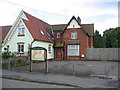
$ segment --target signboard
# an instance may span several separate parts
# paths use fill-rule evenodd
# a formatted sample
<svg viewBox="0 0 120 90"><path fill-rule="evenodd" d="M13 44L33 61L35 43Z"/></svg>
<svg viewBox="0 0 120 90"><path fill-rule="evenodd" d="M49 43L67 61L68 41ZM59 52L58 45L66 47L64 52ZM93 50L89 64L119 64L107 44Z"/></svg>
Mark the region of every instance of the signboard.
<svg viewBox="0 0 120 90"><path fill-rule="evenodd" d="M31 60L35 60L44 61L45 59L45 50L32 50L31 53L32 57L31 55Z"/></svg>
<svg viewBox="0 0 120 90"><path fill-rule="evenodd" d="M46 49L42 47L35 47L31 48L30 52L31 50L30 61L30 73L32 70L32 65L33 61L45 61L46 65L45 63L45 71L47 74L48 70L48 66L47 53L47 49Z"/></svg>

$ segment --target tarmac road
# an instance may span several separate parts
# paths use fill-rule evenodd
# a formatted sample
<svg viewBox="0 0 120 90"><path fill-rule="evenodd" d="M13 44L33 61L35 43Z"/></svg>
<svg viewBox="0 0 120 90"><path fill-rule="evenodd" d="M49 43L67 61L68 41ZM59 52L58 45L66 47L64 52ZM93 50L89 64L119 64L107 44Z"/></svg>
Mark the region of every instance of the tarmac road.
<svg viewBox="0 0 120 90"><path fill-rule="evenodd" d="M58 85L50 84L36 83L32 82L22 81L7 79L2 79L2 88L73 88L75 87L67 86Z"/></svg>

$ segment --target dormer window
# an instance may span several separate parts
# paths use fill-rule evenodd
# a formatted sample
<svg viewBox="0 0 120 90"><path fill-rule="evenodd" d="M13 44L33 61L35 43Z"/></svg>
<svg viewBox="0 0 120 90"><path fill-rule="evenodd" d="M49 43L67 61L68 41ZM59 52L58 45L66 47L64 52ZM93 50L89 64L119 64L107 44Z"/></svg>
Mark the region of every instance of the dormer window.
<svg viewBox="0 0 120 90"><path fill-rule="evenodd" d="M25 34L25 29L24 25L19 25L18 30L18 36L24 36Z"/></svg>
<svg viewBox="0 0 120 90"><path fill-rule="evenodd" d="M40 32L42 35L45 35L43 31L41 29Z"/></svg>
<svg viewBox="0 0 120 90"><path fill-rule="evenodd" d="M76 31L72 31L71 34L71 39L77 39L77 32Z"/></svg>

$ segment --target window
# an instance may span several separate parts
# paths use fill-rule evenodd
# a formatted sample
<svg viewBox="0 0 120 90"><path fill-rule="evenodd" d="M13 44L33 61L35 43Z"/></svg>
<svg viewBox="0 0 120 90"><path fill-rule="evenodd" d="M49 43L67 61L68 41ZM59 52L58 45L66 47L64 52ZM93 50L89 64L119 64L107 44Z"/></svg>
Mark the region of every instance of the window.
<svg viewBox="0 0 120 90"><path fill-rule="evenodd" d="M51 53L51 45L49 45L48 48L48 52Z"/></svg>
<svg viewBox="0 0 120 90"><path fill-rule="evenodd" d="M45 35L43 31L41 29L40 32L42 35Z"/></svg>
<svg viewBox="0 0 120 90"><path fill-rule="evenodd" d="M60 38L60 33L57 33L57 38Z"/></svg>
<svg viewBox="0 0 120 90"><path fill-rule="evenodd" d="M24 44L18 44L18 51L19 53L23 53L24 51Z"/></svg>
<svg viewBox="0 0 120 90"><path fill-rule="evenodd" d="M72 31L71 34L71 39L77 39L77 32L76 31Z"/></svg>
<svg viewBox="0 0 120 90"><path fill-rule="evenodd" d="M50 34L47 32L48 37L50 37Z"/></svg>
<svg viewBox="0 0 120 90"><path fill-rule="evenodd" d="M18 28L18 35L24 35L25 33L25 29L24 25L20 25Z"/></svg>
<svg viewBox="0 0 120 90"><path fill-rule="evenodd" d="M68 53L67 52L68 56L79 56L79 45L68 45L68 51L67 49Z"/></svg>

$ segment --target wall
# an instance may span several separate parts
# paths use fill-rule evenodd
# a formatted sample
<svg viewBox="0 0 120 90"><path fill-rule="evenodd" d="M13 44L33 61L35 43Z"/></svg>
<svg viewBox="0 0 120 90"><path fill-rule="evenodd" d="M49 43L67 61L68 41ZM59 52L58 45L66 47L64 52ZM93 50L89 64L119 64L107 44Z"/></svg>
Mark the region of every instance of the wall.
<svg viewBox="0 0 120 90"><path fill-rule="evenodd" d="M86 51L86 58L89 60L120 60L120 56L119 58L118 54L120 52L120 48L87 48Z"/></svg>
<svg viewBox="0 0 120 90"><path fill-rule="evenodd" d="M62 36L63 42L65 43L64 48L64 59L71 59L69 58L74 59L82 59L80 60L84 59L86 59L81 57L81 56L83 53L85 57L86 55L86 48L88 48L88 39L89 41L87 34L86 36L86 32L85 34L84 31L82 29L78 28L72 28L74 29L69 29L65 30L65 31ZM67 51L67 45L69 41L70 40L78 40L80 43L80 56L78 57L68 57L66 56L67 54L66 55ZM71 39L71 31L76 31L77 33L77 39Z"/></svg>
<svg viewBox="0 0 120 90"><path fill-rule="evenodd" d="M59 29L58 31L54 31L54 41L57 42L62 42L61 39L61 34L62 30L60 31ZM57 38L57 33L60 33L60 38Z"/></svg>
<svg viewBox="0 0 120 90"><path fill-rule="evenodd" d="M34 40L33 39L26 26L25 29L25 36L18 36L18 25L24 25L25 27L25 25L21 19L13 29L12 32L13 30L12 35L11 33L8 39L8 41L6 41L4 47L3 46L2 51L4 51L4 48L8 46L6 45L9 45L9 51L13 52L17 52L18 51L18 47L17 43L20 42L24 42L25 44L24 43L25 47L24 45L24 51L27 52L28 50L28 44L32 44L30 43Z"/></svg>
<svg viewBox="0 0 120 90"><path fill-rule="evenodd" d="M47 51L47 55L47 59L53 59L54 58L54 54L53 43L46 42L40 41L35 41L32 45L32 47L42 47L47 49L48 50L49 45L51 45L51 53Z"/></svg>

